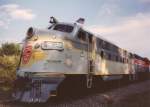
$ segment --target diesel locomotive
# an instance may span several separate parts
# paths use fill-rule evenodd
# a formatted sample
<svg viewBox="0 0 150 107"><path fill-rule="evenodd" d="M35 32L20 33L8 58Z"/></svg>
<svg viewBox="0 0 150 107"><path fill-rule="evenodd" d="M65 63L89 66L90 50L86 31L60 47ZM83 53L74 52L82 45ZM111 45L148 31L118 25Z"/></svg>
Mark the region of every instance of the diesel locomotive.
<svg viewBox="0 0 150 107"><path fill-rule="evenodd" d="M120 79L126 78L130 80L137 80L140 78L148 76L150 71L149 66L150 68L150 62L148 58L144 58L136 54L129 52L102 38L100 36L90 32L83 27L84 19L82 18L78 19L75 23L71 23L59 22L56 18L52 17L50 19L51 26L46 29L38 29L30 27L27 32L25 40L23 42L22 50L19 64L16 72L17 78L14 82L14 89L13 96L15 100L22 102L32 103L41 102L45 102L52 96L57 96L57 89L66 78L80 77L84 77L83 85L87 87L87 88L91 88L94 84L93 78L95 77L100 78L104 81Z"/></svg>

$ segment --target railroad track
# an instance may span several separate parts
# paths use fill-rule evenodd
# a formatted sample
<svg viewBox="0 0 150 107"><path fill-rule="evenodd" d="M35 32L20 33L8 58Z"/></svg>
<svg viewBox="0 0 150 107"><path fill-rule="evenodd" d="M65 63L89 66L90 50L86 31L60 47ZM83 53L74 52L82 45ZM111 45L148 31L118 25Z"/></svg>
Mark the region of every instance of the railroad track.
<svg viewBox="0 0 150 107"><path fill-rule="evenodd" d="M90 90L86 90L83 92L82 90L77 92L75 92L79 89L75 89L71 91L75 93L68 93L67 89L62 95L52 98L46 103L42 104L27 104L15 102L11 101L11 99L6 99L0 102L0 107L42 107L40 106L45 107L109 107L107 106L111 107L117 104L120 100L129 95L137 93L142 93L142 92L150 90L150 87L148 87L146 86L150 86L150 80L144 80L146 81L142 81L135 83L130 83L128 82L124 83L120 81L116 82L108 82L107 85L102 84L103 86L103 88L94 90L95 89ZM145 87L147 88L143 88L143 87ZM1 98L1 93L0 96Z"/></svg>

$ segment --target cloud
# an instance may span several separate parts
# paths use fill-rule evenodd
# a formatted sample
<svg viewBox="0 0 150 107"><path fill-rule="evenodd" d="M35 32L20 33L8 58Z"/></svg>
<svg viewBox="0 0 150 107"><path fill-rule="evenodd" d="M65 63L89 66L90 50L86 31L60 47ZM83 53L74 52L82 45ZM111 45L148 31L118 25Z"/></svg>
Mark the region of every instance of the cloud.
<svg viewBox="0 0 150 107"><path fill-rule="evenodd" d="M126 49L134 53L137 53L143 56L148 56L150 59L150 49L149 45L150 41L150 29L149 31L150 25L150 14L147 13L147 14L138 13L136 16L128 17L124 18L116 24L114 25L105 26L95 25L89 27L90 30L99 34L105 38L111 41L112 41L121 47Z"/></svg>
<svg viewBox="0 0 150 107"><path fill-rule="evenodd" d="M100 8L98 13L98 17L103 18L101 17L109 18L118 14L120 10L120 8L119 10L118 0L114 1L116 0L109 0L103 4Z"/></svg>
<svg viewBox="0 0 150 107"><path fill-rule="evenodd" d="M150 0L139 0L140 2L145 3L150 3Z"/></svg>
<svg viewBox="0 0 150 107"><path fill-rule="evenodd" d="M0 28L8 29L9 19L3 19L1 20L0 21Z"/></svg>
<svg viewBox="0 0 150 107"><path fill-rule="evenodd" d="M2 21L0 21L0 26L4 26L4 22Z"/></svg>
<svg viewBox="0 0 150 107"><path fill-rule="evenodd" d="M8 5L4 5L0 6L0 12L1 12L8 15L9 16L14 19L28 20L32 20L35 16L35 14L33 14L31 9L29 9L21 8L19 5L15 4L6 4Z"/></svg>
<svg viewBox="0 0 150 107"><path fill-rule="evenodd" d="M0 27L4 27L9 26L7 25L11 22L9 21L16 20L21 20L28 21L34 19L36 15L33 13L31 9L22 8L22 7L16 4L8 4L4 5L1 5L0 8L0 14L1 12L0 17Z"/></svg>
<svg viewBox="0 0 150 107"><path fill-rule="evenodd" d="M109 34L121 32L133 31L133 29L145 28L150 25L150 21L149 17L150 19L150 14L145 15L141 13L139 13L134 17L130 17L122 18L124 19L120 21L122 22L118 22L116 25L108 26L96 26L98 25L94 26L91 26L92 30L96 31L98 33L102 33Z"/></svg>

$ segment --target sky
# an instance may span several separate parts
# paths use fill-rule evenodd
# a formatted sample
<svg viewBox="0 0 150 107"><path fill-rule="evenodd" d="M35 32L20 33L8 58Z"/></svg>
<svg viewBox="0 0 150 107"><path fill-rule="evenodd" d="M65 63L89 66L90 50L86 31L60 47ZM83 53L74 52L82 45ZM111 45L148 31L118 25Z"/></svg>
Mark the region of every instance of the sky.
<svg viewBox="0 0 150 107"><path fill-rule="evenodd" d="M150 20L150 0L0 0L0 44L7 42L16 42L18 43L22 41L26 34L27 29L30 27L41 28L43 29L49 27L49 20L50 16L56 17L59 21L64 22L75 22L79 17L85 18L85 22L84 26L92 32L98 34L102 37L112 42L120 47L125 49L133 53L136 53L142 56L150 58Z"/></svg>

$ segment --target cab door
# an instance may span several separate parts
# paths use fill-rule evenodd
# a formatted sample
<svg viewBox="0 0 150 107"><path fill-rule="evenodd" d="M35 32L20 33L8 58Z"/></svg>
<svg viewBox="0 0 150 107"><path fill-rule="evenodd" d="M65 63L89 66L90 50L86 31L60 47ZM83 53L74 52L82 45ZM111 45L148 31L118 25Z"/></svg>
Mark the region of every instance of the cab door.
<svg viewBox="0 0 150 107"><path fill-rule="evenodd" d="M87 33L87 35L88 39L87 37L88 48L87 53L88 51L88 58L87 56L88 65L87 80L87 88L91 88L92 86L93 76L95 71L95 67L96 53L96 37L95 37L91 34Z"/></svg>

